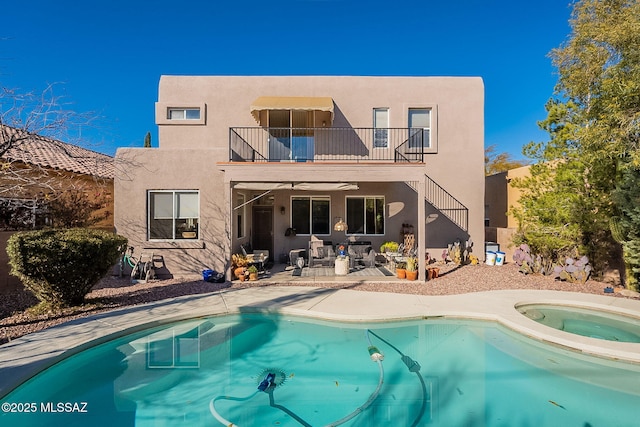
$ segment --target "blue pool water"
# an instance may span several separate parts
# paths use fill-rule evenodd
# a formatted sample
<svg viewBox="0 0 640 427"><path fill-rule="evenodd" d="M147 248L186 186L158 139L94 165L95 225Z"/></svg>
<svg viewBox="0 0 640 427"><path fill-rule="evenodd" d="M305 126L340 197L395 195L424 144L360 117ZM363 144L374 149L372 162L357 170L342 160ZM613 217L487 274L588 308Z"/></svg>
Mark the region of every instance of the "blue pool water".
<svg viewBox="0 0 640 427"><path fill-rule="evenodd" d="M538 304L528 304L517 308L521 313L533 320L552 328L575 334L604 340L636 343L640 343L640 319L596 310L577 307L544 305Z"/></svg>
<svg viewBox="0 0 640 427"><path fill-rule="evenodd" d="M494 323L445 319L361 324L325 322L302 318L247 314L192 320L143 331L102 344L68 358L41 373L2 399L2 404L37 404L33 413L0 413L1 426L222 426L231 423L238 426L427 426L636 426L640 398L640 366L586 356L530 340ZM382 353L383 361L373 360ZM262 383L270 375L271 382Z"/></svg>

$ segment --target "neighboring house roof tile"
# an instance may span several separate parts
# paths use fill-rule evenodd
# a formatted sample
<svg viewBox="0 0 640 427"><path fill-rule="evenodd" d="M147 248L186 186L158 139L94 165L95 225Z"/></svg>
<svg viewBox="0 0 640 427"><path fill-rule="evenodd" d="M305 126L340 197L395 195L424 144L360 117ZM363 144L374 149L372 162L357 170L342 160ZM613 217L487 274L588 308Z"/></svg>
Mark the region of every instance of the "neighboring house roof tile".
<svg viewBox="0 0 640 427"><path fill-rule="evenodd" d="M63 170L80 174L113 179L114 175L114 161L113 157L74 145L37 135L31 135L26 139L20 142L0 156L5 161L17 161L38 166ZM19 132L15 129L9 128L6 134Z"/></svg>

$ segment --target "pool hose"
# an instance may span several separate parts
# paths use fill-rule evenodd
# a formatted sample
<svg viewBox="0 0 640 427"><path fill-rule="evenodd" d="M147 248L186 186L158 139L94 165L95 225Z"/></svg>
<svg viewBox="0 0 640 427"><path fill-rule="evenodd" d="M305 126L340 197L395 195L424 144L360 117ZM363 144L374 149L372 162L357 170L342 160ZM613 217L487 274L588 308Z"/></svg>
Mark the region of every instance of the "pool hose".
<svg viewBox="0 0 640 427"><path fill-rule="evenodd" d="M220 396L215 398L210 401L209 408L212 415L223 425L227 427L238 427L238 426L220 415L215 408L215 402L219 400L247 401L255 396L260 392L264 392L269 394L269 402L271 407L278 409L286 413L300 423L303 427L313 427L292 411L285 407L276 403L273 393L276 387L274 373L268 373L258 386L257 390L247 397L241 398L226 396ZM384 370L382 365L383 355L372 343L369 334L370 330L366 330L365 334L369 344L368 350L371 360L377 363L379 368L379 379L377 387L365 403L346 416L325 426L326 427L336 427L341 425L352 419L367 409L377 398L384 382Z"/></svg>
<svg viewBox="0 0 640 427"><path fill-rule="evenodd" d="M416 427L424 415L426 410L427 396L426 385L424 379L420 373L420 367L419 363L410 357L404 354L396 347L372 331L367 331L383 342L388 345L394 350L401 356L401 360L405 365L409 371L416 374L421 384L422 392L423 396L421 408L419 413L414 421L411 425L411 427Z"/></svg>

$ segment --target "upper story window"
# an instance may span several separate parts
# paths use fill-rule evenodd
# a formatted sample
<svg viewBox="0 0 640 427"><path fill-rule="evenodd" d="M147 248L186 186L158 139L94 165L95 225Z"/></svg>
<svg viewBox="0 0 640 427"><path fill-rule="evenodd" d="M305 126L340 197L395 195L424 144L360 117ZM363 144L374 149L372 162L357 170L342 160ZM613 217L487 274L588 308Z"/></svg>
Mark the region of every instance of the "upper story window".
<svg viewBox="0 0 640 427"><path fill-rule="evenodd" d="M331 233L330 228L330 197L307 197L297 196L291 198L291 225L296 231L297 235L308 235L312 234L327 235Z"/></svg>
<svg viewBox="0 0 640 427"><path fill-rule="evenodd" d="M156 124L161 125L182 125L191 126L206 125L207 108L205 102L196 102L180 100L176 100L171 102L157 102L155 105L155 112Z"/></svg>
<svg viewBox="0 0 640 427"><path fill-rule="evenodd" d="M201 116L200 108L168 108L167 113L167 118L170 120L200 120Z"/></svg>
<svg viewBox="0 0 640 427"><path fill-rule="evenodd" d="M408 127L412 129L412 133L409 142L409 148L423 149L424 148L431 148L431 109L425 108L410 108L408 111Z"/></svg>
<svg viewBox="0 0 640 427"><path fill-rule="evenodd" d="M384 197L380 196L371 196L367 197L346 197L347 223L348 227L347 234L356 234L379 235L385 234L385 215L384 211L385 201Z"/></svg>
<svg viewBox="0 0 640 427"><path fill-rule="evenodd" d="M148 234L150 240L198 239L199 235L199 191L165 190L160 191L148 191Z"/></svg>
<svg viewBox="0 0 640 427"><path fill-rule="evenodd" d="M373 146L376 148L388 148L389 120L389 108L373 108L373 115L374 139Z"/></svg>

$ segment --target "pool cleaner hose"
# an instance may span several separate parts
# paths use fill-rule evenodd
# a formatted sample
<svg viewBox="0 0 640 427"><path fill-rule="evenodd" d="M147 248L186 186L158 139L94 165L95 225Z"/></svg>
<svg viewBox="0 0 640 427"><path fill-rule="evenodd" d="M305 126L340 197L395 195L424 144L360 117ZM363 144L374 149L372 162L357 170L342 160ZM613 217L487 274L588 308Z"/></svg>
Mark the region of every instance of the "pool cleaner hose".
<svg viewBox="0 0 640 427"><path fill-rule="evenodd" d="M210 401L209 408L212 415L223 425L227 427L238 427L238 426L220 415L215 408L215 403L220 400L246 401L252 398L261 391L269 394L269 403L271 407L279 409L286 413L297 421L304 427L310 427L311 425L284 406L276 403L273 393L276 387L275 378L275 374L270 371L260 383L256 391L250 395L243 398L239 398L227 396L220 396L215 398ZM377 398L384 382L384 371L382 363L384 356L377 347L373 346L369 335L369 331L366 329L365 334L369 344L368 350L371 360L378 364L379 372L379 378L377 386L373 393L369 397L367 401L345 417L326 425L325 427L337 427L349 421L367 409Z"/></svg>

